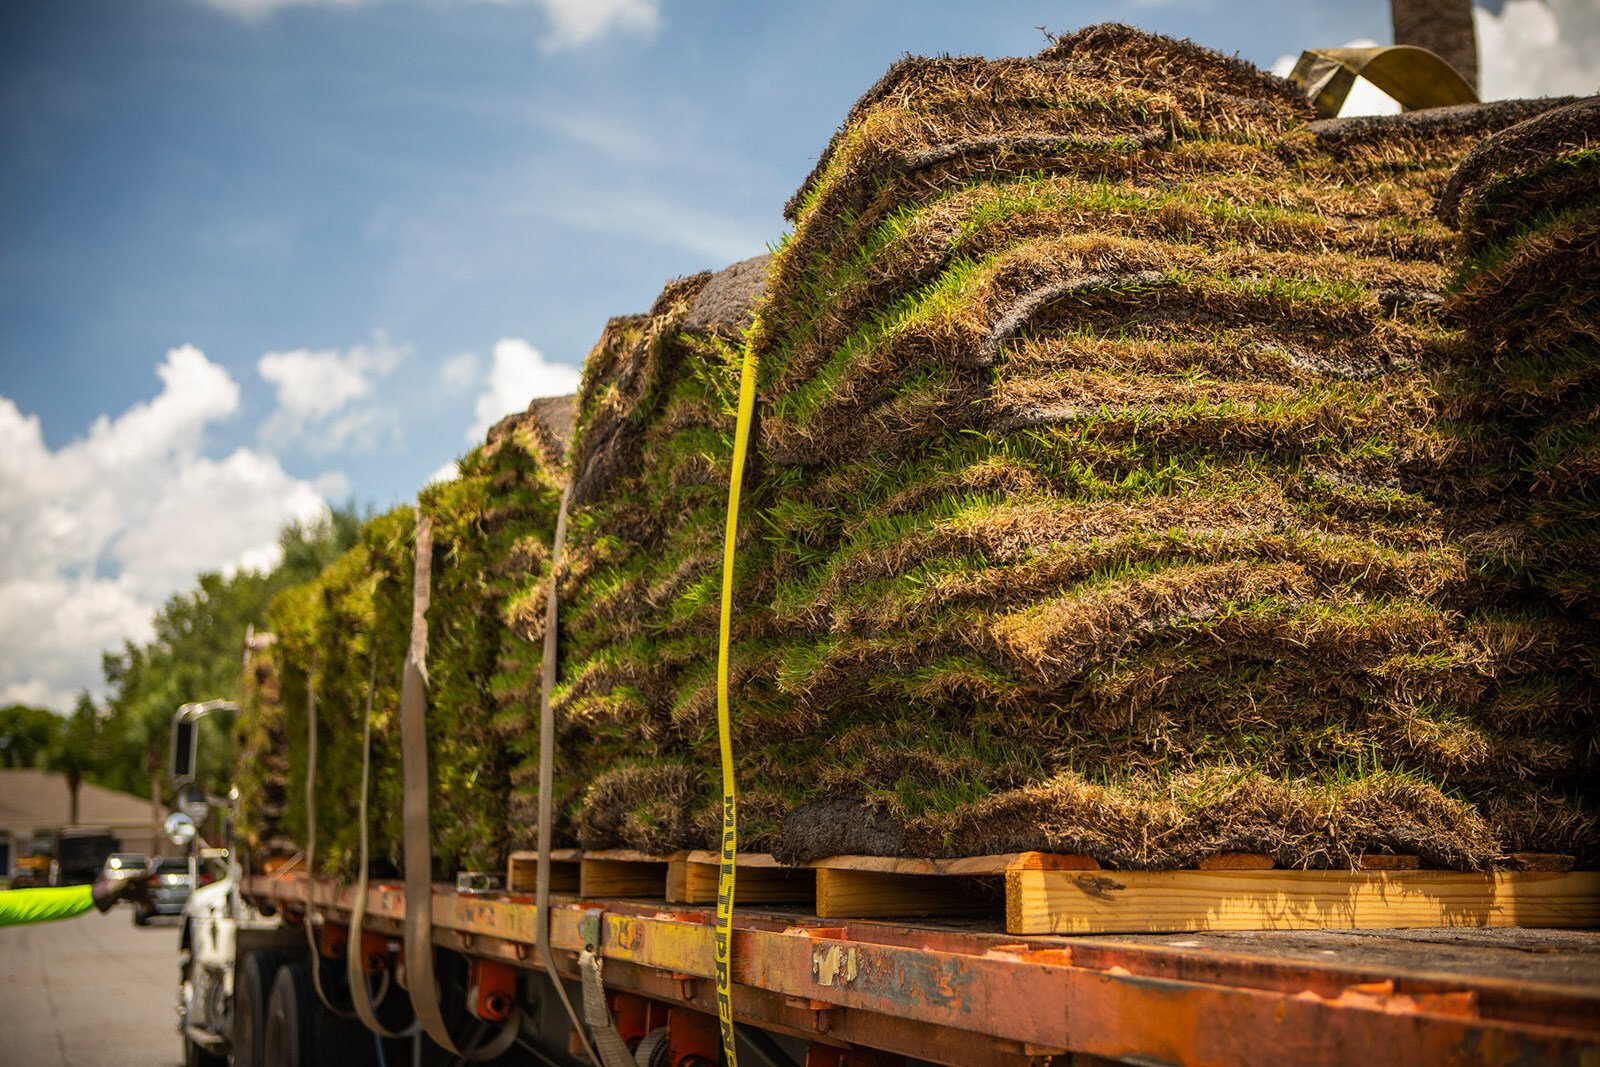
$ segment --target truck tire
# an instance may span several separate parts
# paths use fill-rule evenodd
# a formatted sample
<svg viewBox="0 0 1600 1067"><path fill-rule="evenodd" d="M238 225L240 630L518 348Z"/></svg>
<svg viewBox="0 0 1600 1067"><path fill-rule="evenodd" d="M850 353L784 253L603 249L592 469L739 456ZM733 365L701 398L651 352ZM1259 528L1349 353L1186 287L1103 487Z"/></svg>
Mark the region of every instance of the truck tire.
<svg viewBox="0 0 1600 1067"><path fill-rule="evenodd" d="M292 954L279 950L264 949L245 954L237 965L234 988L231 1041L234 1067L266 1067L271 1061L264 1057L264 1024L267 1012L268 998L278 971L293 958Z"/></svg>
<svg viewBox="0 0 1600 1067"><path fill-rule="evenodd" d="M263 1062L278 1067L323 1067L319 1053L321 1009L315 998L307 966L302 960L280 966L272 982L262 1028Z"/></svg>
<svg viewBox="0 0 1600 1067"><path fill-rule="evenodd" d="M262 1033L262 1067L365 1067L376 1062L376 1046L372 1036L359 1023L329 1015L317 998L307 960L296 960L280 965L272 982L260 1028Z"/></svg>

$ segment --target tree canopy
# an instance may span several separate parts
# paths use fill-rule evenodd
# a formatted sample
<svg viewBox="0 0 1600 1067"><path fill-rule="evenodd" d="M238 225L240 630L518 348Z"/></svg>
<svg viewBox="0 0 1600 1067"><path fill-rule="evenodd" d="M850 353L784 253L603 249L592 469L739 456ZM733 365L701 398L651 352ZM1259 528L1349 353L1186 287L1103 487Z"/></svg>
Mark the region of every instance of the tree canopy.
<svg viewBox="0 0 1600 1067"><path fill-rule="evenodd" d="M107 685L107 706L92 778L104 785L143 794L164 775L172 714L183 702L237 698L244 636L250 627L262 627L268 603L279 591L311 579L353 544L363 517L353 505L345 505L319 521L290 523L279 535L280 561L271 570L199 574L194 588L174 595L154 616L154 639L142 645L126 643L121 650L103 655L103 670ZM222 715L203 720L200 737L202 784L215 790L225 785L230 763L230 725Z"/></svg>
<svg viewBox="0 0 1600 1067"><path fill-rule="evenodd" d="M12 704L0 708L0 768L27 768L40 766L45 753L55 741L62 729L62 717L49 709L21 704Z"/></svg>

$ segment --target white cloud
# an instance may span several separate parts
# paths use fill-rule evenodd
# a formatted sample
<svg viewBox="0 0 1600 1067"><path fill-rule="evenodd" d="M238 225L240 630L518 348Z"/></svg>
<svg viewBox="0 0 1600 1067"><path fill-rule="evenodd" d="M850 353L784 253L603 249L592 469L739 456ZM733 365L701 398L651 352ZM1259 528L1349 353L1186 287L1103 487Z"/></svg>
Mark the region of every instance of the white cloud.
<svg viewBox="0 0 1600 1067"><path fill-rule="evenodd" d="M706 265L715 268L761 253L767 246L767 234L744 220L719 212L701 210L650 192L618 188L605 189L567 185L546 185L538 198L523 199L514 209L576 228L620 236L635 241L647 241L687 250L706 259Z"/></svg>
<svg viewBox="0 0 1600 1067"><path fill-rule="evenodd" d="M455 461L450 461L432 472L424 481L423 486L453 480L459 476L459 464Z"/></svg>
<svg viewBox="0 0 1600 1067"><path fill-rule="evenodd" d="M1600 90L1600 7L1592 0L1507 0L1498 16L1480 7L1474 11L1480 58L1480 82L1483 99L1575 94L1584 96Z"/></svg>
<svg viewBox="0 0 1600 1067"><path fill-rule="evenodd" d="M257 363L258 374L275 388L278 406L262 426L262 440L277 444L293 443L317 455L348 449L375 450L385 429L393 426L393 416L374 402L376 382L391 373L408 350L392 345L380 330L369 345L356 345L344 351L302 349L264 354Z"/></svg>
<svg viewBox="0 0 1600 1067"><path fill-rule="evenodd" d="M24 700L67 708L78 688L100 688L99 655L126 640L148 640L153 611L174 591L188 585L198 571L268 564L275 558L276 533L288 518L309 518L326 510L323 496L314 486L289 476L273 456L245 448L217 460L202 451L208 428L238 412L241 391L228 372L191 345L171 350L157 370L163 385L158 395L113 417L102 414L82 436L53 451L45 443L39 418L22 413L10 398L0 397L0 700Z"/></svg>
<svg viewBox="0 0 1600 1067"><path fill-rule="evenodd" d="M541 48L550 52L582 46L608 36L614 31L629 31L652 37L660 25L659 0L535 0L550 19L551 31L541 42Z"/></svg>
<svg viewBox="0 0 1600 1067"><path fill-rule="evenodd" d="M570 393L576 390L579 380L579 369L568 364L552 362L525 340L517 338L506 338L498 341L493 350L493 359L486 388L475 403L475 422L465 435L470 443L481 442L490 426L505 415L525 410L532 399Z"/></svg>
<svg viewBox="0 0 1600 1067"><path fill-rule="evenodd" d="M473 354L469 352L459 354L448 359L440 366L439 379L442 386L452 392L464 392L477 384L480 377L479 359Z"/></svg>
<svg viewBox="0 0 1600 1067"><path fill-rule="evenodd" d="M545 13L550 29L538 44L547 53L586 46L618 33L633 33L652 38L661 25L660 0L531 0ZM199 0L204 6L247 22L260 22L284 8L300 6L357 7L370 0ZM527 0L491 0L501 4L517 4Z"/></svg>
<svg viewBox="0 0 1600 1067"><path fill-rule="evenodd" d="M258 22L273 14L279 9L296 6L338 6L347 7L359 5L364 0L199 0L205 6L248 22Z"/></svg>

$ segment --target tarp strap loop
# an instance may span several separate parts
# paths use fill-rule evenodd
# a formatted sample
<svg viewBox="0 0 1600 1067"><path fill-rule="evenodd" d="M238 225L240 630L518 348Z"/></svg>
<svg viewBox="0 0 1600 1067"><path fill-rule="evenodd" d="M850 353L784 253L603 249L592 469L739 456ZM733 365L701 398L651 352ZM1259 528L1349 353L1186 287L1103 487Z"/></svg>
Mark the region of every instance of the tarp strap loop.
<svg viewBox="0 0 1600 1067"><path fill-rule="evenodd" d="M431 592L432 533L430 516L419 512L416 525L412 631L402 679L400 708L403 784L404 875L406 909L404 940L409 995L417 1018L431 1039L447 1052L474 1061L493 1059L508 1049L519 1035L521 1009L516 1009L489 1043L462 1050L457 1048L443 1019L434 961L432 921L432 846L426 712L427 611Z"/></svg>
<svg viewBox="0 0 1600 1067"><path fill-rule="evenodd" d="M313 987L319 1000L327 1011L342 1018L351 1018L353 1013L332 1004L322 984L321 951L316 935L317 917L313 901L316 885L315 853L317 836L315 790L318 765L318 710L317 685L320 668L320 655L314 648L310 672L307 677L307 729L308 733L306 799L307 841L306 850L307 892L304 928L310 952L308 963Z"/></svg>
<svg viewBox="0 0 1600 1067"><path fill-rule="evenodd" d="M1315 49L1303 52L1288 78L1314 103L1319 118L1332 118L1339 113L1357 77L1362 77L1401 104L1407 111L1478 102L1477 92L1449 63L1431 51L1408 44L1382 47Z"/></svg>
<svg viewBox="0 0 1600 1067"><path fill-rule="evenodd" d="M377 680L376 633L369 635L369 679L364 719L361 784L358 805L359 857L346 955L347 981L355 1013L368 1030L383 1038L398 1039L412 1036L420 1031L421 1019L414 1018L403 1030L391 1031L378 1020L367 984L363 943L363 932L368 893L370 848L369 815L372 718ZM385 989L390 978L385 972Z"/></svg>
<svg viewBox="0 0 1600 1067"><path fill-rule="evenodd" d="M565 540L571 489L570 480L561 496L551 553L543 637L540 702L539 778L535 907L536 946L547 974L592 1064L602 1062L590 1040L582 1018L573 1004L555 964L550 938L550 898L555 731L552 696L557 674L558 652L559 569Z"/></svg>

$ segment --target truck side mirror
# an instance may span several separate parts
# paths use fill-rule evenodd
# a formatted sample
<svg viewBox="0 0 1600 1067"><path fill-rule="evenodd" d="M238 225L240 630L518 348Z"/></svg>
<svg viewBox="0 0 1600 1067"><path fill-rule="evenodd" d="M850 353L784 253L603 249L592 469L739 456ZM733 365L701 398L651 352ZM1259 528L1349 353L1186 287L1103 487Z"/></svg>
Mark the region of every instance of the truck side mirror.
<svg viewBox="0 0 1600 1067"><path fill-rule="evenodd" d="M197 836L196 824L192 818L183 812L174 812L169 814L164 824L164 831L174 844L185 849Z"/></svg>
<svg viewBox="0 0 1600 1067"><path fill-rule="evenodd" d="M195 774L196 750L198 735L197 722L180 711L174 718L172 729L172 746L169 770L173 781L180 784L192 780Z"/></svg>

